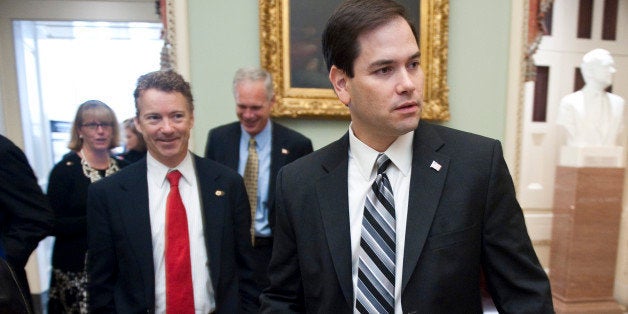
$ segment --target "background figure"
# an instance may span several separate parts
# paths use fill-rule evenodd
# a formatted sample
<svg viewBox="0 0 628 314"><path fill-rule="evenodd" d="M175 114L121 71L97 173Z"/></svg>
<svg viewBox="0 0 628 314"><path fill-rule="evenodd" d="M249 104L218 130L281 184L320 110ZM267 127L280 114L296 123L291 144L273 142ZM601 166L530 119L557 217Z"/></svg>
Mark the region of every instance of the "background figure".
<svg viewBox="0 0 628 314"><path fill-rule="evenodd" d="M178 74L172 70L152 72L140 77L134 92L136 111L135 124L147 143L148 151L147 157L129 166L116 175L90 187L88 199L89 250L88 263L90 313L215 313L255 312L256 295L252 275L249 236L250 217L248 200L242 178L234 171L218 163L192 154L188 149L190 135L194 122L194 105L190 85Z"/></svg>
<svg viewBox="0 0 628 314"><path fill-rule="evenodd" d="M86 203L88 186L104 177L111 175L127 164L113 158L109 151L119 143L119 128L115 114L109 106L99 100L89 100L79 106L71 130L70 150L52 170L49 178L48 195L55 217L53 232L55 239L52 260L52 272L49 293L48 313L87 313L86 286L87 280L85 266L87 245Z"/></svg>
<svg viewBox="0 0 628 314"><path fill-rule="evenodd" d="M581 72L586 85L581 90L563 97L560 103L556 123L563 128L566 139L566 145L579 147L594 146L624 146L624 137L618 135L622 134L625 119L624 100L620 97L604 90L612 84L612 75L616 72L614 60L608 51L603 49L594 49L583 56L581 67ZM560 144L565 144L563 139Z"/></svg>
<svg viewBox="0 0 628 314"><path fill-rule="evenodd" d="M482 272L499 313L553 313L552 297L548 279L536 256L527 232L522 211L516 199L514 187L498 141L421 121L424 76L419 63L420 55L416 32L408 21L404 8L393 0L349 0L340 5L328 20L323 36L323 50L331 82L338 97L349 109L352 121L348 132L339 140L282 168L277 177L275 241L269 269L270 287L261 294L261 313L482 313L480 279Z"/></svg>
<svg viewBox="0 0 628 314"><path fill-rule="evenodd" d="M145 157L147 149L146 144L143 138L141 133L136 129L133 118L129 118L124 121L122 125L125 133L125 137L126 141L125 146L125 152L119 155L118 158L127 161L128 163L132 163L141 159Z"/></svg>
<svg viewBox="0 0 628 314"><path fill-rule="evenodd" d="M249 140L254 139L257 158L257 170L252 179L256 181L253 190L248 186L251 205L256 210L252 214L252 233L254 250L255 276L259 293L269 285L267 270L272 250L275 204L274 198L276 175L281 167L313 151L311 140L299 133L270 120L270 114L275 101L271 75L267 71L257 68L240 68L236 73L233 82L233 92L236 104L236 112L239 122L235 122L209 130L205 153L205 157L219 162L239 172L246 179L245 172L249 155Z"/></svg>
<svg viewBox="0 0 628 314"><path fill-rule="evenodd" d="M53 214L46 198L41 189L24 153L7 138L0 134L0 263L4 263L0 267L0 313L33 313L30 291L24 268L32 251L36 248L40 240L49 235L53 222ZM17 277L19 288L15 287L12 274L7 272L5 261L6 260Z"/></svg>

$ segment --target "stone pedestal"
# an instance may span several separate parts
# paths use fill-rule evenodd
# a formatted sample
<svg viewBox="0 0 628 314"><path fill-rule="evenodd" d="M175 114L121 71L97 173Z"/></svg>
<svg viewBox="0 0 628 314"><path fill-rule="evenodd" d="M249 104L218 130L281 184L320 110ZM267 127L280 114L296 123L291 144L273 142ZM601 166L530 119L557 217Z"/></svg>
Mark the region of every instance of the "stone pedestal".
<svg viewBox="0 0 628 314"><path fill-rule="evenodd" d="M559 166L556 170L556 181L554 198L552 240L550 258L550 277L556 313L622 313L620 306L613 297L613 290L622 203L624 168L580 168Z"/></svg>

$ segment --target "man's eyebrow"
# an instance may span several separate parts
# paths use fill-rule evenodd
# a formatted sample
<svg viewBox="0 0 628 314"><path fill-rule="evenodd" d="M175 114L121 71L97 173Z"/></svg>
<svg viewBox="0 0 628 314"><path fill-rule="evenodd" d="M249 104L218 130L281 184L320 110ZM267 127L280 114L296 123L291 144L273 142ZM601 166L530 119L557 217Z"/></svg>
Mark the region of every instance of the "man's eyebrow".
<svg viewBox="0 0 628 314"><path fill-rule="evenodd" d="M369 63L368 69L378 68L379 67L389 65L394 63L394 61L389 59L382 59L384 60L379 60L375 61L370 64Z"/></svg>
<svg viewBox="0 0 628 314"><path fill-rule="evenodd" d="M394 61L390 59L381 59L383 60L379 60L375 61L368 66L368 69L378 68L379 67L389 65L394 63ZM411 60L420 58L421 54L421 53L417 51L417 52L409 57L408 60Z"/></svg>
<svg viewBox="0 0 628 314"><path fill-rule="evenodd" d="M265 104L248 103L237 103L236 106L241 107L261 107Z"/></svg>

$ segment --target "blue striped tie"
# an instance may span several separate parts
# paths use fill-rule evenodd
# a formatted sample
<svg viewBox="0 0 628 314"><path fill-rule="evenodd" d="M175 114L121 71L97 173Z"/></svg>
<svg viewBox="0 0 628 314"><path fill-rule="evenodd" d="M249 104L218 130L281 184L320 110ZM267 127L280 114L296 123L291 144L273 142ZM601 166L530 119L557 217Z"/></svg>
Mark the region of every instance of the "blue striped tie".
<svg viewBox="0 0 628 314"><path fill-rule="evenodd" d="M385 172L391 161L385 154L379 154L376 161L377 167L377 176L368 193L365 201L364 216L362 224L359 256L358 277L356 300L356 310L361 313L394 313L395 259L396 240L395 235L396 224L393 194L389 180Z"/></svg>

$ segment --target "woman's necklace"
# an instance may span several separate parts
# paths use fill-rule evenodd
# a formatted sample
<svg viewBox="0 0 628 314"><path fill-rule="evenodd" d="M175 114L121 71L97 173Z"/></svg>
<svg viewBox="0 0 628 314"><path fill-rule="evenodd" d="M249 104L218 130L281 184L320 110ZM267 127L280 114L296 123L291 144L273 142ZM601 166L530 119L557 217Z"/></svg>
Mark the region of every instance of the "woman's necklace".
<svg viewBox="0 0 628 314"><path fill-rule="evenodd" d="M92 168L89 164L83 150L80 150L82 156L81 163L83 172L86 177L89 178L92 183L102 179L102 177L99 170ZM117 164L113 158L109 157L109 165L105 172L105 177L109 176L119 170L119 168Z"/></svg>

